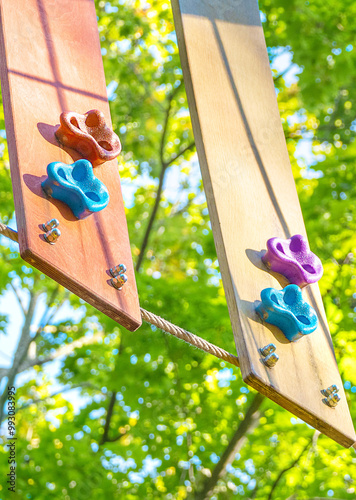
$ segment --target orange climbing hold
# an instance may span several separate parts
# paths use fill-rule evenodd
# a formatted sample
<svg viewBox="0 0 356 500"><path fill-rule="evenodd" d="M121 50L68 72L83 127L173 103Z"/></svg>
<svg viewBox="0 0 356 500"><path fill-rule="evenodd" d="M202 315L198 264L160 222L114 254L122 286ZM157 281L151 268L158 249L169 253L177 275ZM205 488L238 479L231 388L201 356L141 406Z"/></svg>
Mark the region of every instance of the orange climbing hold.
<svg viewBox="0 0 356 500"><path fill-rule="evenodd" d="M96 110L91 110L83 115L75 112L65 112L60 115L60 121L61 125L55 133L56 137L63 146L71 148L77 151L84 158L90 161L94 167L111 160L117 157L121 151L121 145L119 137L115 134L111 128L107 126L103 112Z"/></svg>

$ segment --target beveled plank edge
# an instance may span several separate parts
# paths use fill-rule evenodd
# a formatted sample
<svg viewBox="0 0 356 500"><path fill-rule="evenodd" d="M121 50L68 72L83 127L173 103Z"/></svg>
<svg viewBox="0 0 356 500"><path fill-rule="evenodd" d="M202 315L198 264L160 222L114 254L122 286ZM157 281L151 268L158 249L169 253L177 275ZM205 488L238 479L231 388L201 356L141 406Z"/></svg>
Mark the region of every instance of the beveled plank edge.
<svg viewBox="0 0 356 500"><path fill-rule="evenodd" d="M330 424L326 424L317 416L311 412L308 412L302 408L294 401L283 396L272 386L266 386L264 381L258 377L256 373L251 370L248 374L243 377L244 381L250 386L296 416L302 419L306 423L310 425L328 437L334 440L339 444L346 448L352 447L356 442L356 434L355 432L351 435L343 433L336 429ZM329 408L330 411L337 411L337 406L335 409Z"/></svg>
<svg viewBox="0 0 356 500"><path fill-rule="evenodd" d="M41 256L33 252L30 248L26 247L23 250L21 236L19 233L20 252L21 258L44 274L87 302L94 307L130 331L136 331L142 324L142 320L138 300L137 316L133 316L107 303L102 299L97 297L93 291L87 288L82 284L73 279L69 279L59 271L58 272ZM116 293L120 293L118 290L112 289Z"/></svg>
<svg viewBox="0 0 356 500"><path fill-rule="evenodd" d="M6 138L8 145L10 168L10 172L12 183L14 204L19 236L21 236L27 242L27 236L25 228L22 226L21 221L25 220L25 209L24 204L18 201L23 199L21 176L18 165L19 164L18 155L17 140L15 130L12 103L12 95L9 77L6 48L5 33L3 19L3 4L4 0L0 0L0 74L2 98L3 104L6 132ZM14 169L10 166L14 164Z"/></svg>

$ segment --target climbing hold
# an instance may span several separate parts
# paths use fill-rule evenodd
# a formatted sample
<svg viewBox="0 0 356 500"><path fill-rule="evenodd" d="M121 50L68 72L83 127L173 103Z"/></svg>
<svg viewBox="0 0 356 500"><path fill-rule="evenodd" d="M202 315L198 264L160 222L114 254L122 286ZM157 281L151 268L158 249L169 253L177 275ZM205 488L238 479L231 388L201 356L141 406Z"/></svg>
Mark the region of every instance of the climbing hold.
<svg viewBox="0 0 356 500"><path fill-rule="evenodd" d="M305 335L312 333L317 328L318 320L315 310L303 299L301 290L298 286L293 284L288 286L280 291L273 288L267 288L261 291L261 303L257 306L256 311L263 321L278 326L288 340L295 341Z"/></svg>
<svg viewBox="0 0 356 500"><path fill-rule="evenodd" d="M288 239L272 238L267 241L267 251L262 260L268 268L286 277L290 283L303 287L316 282L322 277L323 271L322 264L319 258L309 250L308 243L305 237L301 235L295 235Z"/></svg>
<svg viewBox="0 0 356 500"><path fill-rule="evenodd" d="M94 167L117 157L121 151L121 144L118 136L106 124L103 112L96 110L92 110L83 115L73 112L65 112L60 115L60 126L55 134L60 143L64 146L71 148L75 150L91 162Z"/></svg>
<svg viewBox="0 0 356 500"><path fill-rule="evenodd" d="M42 187L46 194L67 204L78 219L82 219L95 212L99 212L105 208L109 201L109 194L105 185L93 175L93 167L89 161L82 159L70 165L60 162L52 162L47 167L48 178L42 183Z"/></svg>

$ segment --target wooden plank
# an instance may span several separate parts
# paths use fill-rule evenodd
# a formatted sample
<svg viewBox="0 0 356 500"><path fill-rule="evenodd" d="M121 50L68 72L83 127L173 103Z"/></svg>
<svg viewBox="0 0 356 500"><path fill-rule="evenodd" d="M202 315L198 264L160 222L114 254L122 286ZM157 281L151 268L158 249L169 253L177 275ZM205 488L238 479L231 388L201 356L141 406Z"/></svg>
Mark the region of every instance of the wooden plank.
<svg viewBox="0 0 356 500"><path fill-rule="evenodd" d="M101 109L110 125L110 118L94 2L90 0L25 0L1 0L1 56L0 67L6 126L10 157L21 256L28 262L130 330L136 330L141 324L139 305L119 176L117 159L95 168L95 175L109 188L110 202L106 209L83 220L76 220L69 209L60 202L47 200L41 189L41 183L46 177L46 164L55 161L71 163L80 156L70 154L59 147L54 135L61 111L75 111L83 114L92 109ZM45 243L39 226L52 218L57 218L60 222L61 237L54 246ZM110 277L107 270L123 262L127 267L128 281L120 292L108 284Z"/></svg>
<svg viewBox="0 0 356 500"><path fill-rule="evenodd" d="M356 440L355 433L337 366L318 285L313 285L304 291L304 296L317 311L319 318L319 326L316 332L295 343L289 343L275 327L268 328L262 324L255 312L255 301L259 301L261 290L267 287L281 288L276 279L266 271L260 260L268 238L275 236L285 238L295 234L306 234L283 134L267 52L256 0L172 0L175 22L193 126L219 261L243 377L246 382L308 423L346 447L351 446ZM273 369L268 369L262 363L257 349L271 342L275 342L280 360ZM341 400L336 409L329 408L322 401L321 390L333 384L339 385Z"/></svg>

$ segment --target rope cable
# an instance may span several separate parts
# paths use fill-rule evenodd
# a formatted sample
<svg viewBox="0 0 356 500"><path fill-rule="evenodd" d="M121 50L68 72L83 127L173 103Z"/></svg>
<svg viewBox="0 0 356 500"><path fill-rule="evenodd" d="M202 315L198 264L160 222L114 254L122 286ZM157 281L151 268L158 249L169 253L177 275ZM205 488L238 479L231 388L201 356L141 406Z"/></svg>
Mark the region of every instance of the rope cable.
<svg viewBox="0 0 356 500"><path fill-rule="evenodd" d="M141 316L144 321L188 343L205 352L213 355L238 367L240 366L238 357L213 344L198 336L182 328L175 325L155 314L141 308ZM18 233L4 224L0 222L0 234L18 243Z"/></svg>

